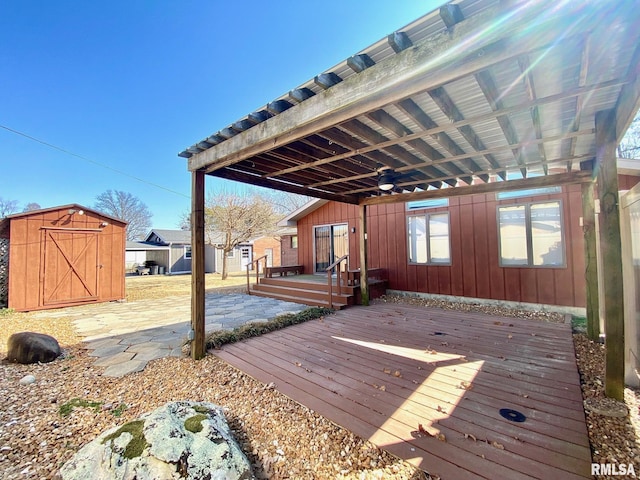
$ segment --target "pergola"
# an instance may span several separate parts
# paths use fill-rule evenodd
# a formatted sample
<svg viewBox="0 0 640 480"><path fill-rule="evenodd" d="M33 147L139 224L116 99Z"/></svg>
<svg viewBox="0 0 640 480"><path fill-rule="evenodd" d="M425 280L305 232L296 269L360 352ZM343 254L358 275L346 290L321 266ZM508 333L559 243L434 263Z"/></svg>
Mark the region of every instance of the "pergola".
<svg viewBox="0 0 640 480"><path fill-rule="evenodd" d="M607 395L622 398L624 361L622 272L615 149L640 106L640 9L626 0L543 1L455 0L428 14L180 153L192 174L193 284L192 293L193 359L204 356L204 182L206 175L360 206L360 256L363 302L367 303L366 212L369 205L577 183L583 184L583 217L586 262L588 324L597 329L598 309L596 255L601 255L605 289L599 301L604 302L607 355ZM595 232L595 184L600 202L600 248L596 253Z"/></svg>

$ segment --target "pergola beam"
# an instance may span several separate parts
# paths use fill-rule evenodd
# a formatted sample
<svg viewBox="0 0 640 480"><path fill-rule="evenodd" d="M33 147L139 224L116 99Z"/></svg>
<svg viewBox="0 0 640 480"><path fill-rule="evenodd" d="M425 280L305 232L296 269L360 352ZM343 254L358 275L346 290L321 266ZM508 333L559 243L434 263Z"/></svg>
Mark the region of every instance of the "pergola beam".
<svg viewBox="0 0 640 480"><path fill-rule="evenodd" d="M375 205L395 203L429 199L454 197L525 189L590 182L593 174L589 171L575 171L577 172L564 173L530 178L456 187L394 195L388 195L377 197L366 198L360 201L360 205Z"/></svg>
<svg viewBox="0 0 640 480"><path fill-rule="evenodd" d="M600 210L598 217L600 237L599 253L601 258L603 286L603 295L599 298L604 307L605 337L606 354L605 363L605 395L620 400L624 400L624 306L620 220L617 165L616 160L616 117L615 110L598 111L595 118L597 152L595 170L597 174L597 185Z"/></svg>
<svg viewBox="0 0 640 480"><path fill-rule="evenodd" d="M205 260L205 240L204 217L205 187L205 175L203 171L193 171L192 176L192 201L191 218L192 240L191 315L191 327L193 334L193 339L191 343L191 357L195 360L201 359L206 355L205 340L205 276L204 272Z"/></svg>

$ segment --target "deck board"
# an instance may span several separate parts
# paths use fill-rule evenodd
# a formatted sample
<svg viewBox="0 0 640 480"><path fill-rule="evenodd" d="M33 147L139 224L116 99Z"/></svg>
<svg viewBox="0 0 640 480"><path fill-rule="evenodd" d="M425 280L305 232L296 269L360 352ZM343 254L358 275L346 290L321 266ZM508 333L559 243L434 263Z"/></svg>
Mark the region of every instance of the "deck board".
<svg viewBox="0 0 640 480"><path fill-rule="evenodd" d="M591 458L570 326L522 319L393 304L380 304L370 307L354 307L329 316L224 347L216 355L260 381L274 384L280 392L382 448L443 479L500 478L590 478ZM513 408L528 417L524 423L510 422L499 415L499 408ZM419 424L434 436L418 432ZM437 440L437 433L443 433L447 441Z"/></svg>

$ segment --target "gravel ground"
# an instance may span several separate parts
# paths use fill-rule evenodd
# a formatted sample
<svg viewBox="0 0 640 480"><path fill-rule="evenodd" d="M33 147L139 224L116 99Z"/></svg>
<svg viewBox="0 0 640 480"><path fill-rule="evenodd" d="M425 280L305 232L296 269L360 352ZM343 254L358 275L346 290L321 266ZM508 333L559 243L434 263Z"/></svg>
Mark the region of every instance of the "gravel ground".
<svg viewBox="0 0 640 480"><path fill-rule="evenodd" d="M170 358L153 361L144 371L118 379L102 377L84 350L78 347L79 339L67 319L40 321L36 330L54 335L65 349L65 356L49 364L27 366L4 363L0 365L0 397L4 401L0 413L0 470L2 479L52 478L60 466L83 445L108 428L133 420L139 415L172 400L212 401L224 407L230 424L239 442L254 465L258 478L287 479L429 479L424 473L380 450L308 409L238 371L211 355L196 363L189 359ZM638 420L638 392L627 389L625 399L631 414L623 418L612 418L588 412L589 433L596 462L632 463L640 471L640 459L637 441L640 428ZM603 398L603 348L578 334L574 338L585 398ZM562 315L508 310L494 307L459 305L390 296L377 301L401 302L524 317L545 321L563 321ZM13 314L10 319L0 316L0 331L30 330L29 315ZM99 403L96 407L75 407L67 417L59 414L59 408L74 398ZM34 374L36 383L24 386L17 382L26 374ZM6 340L0 346L0 357L6 356Z"/></svg>

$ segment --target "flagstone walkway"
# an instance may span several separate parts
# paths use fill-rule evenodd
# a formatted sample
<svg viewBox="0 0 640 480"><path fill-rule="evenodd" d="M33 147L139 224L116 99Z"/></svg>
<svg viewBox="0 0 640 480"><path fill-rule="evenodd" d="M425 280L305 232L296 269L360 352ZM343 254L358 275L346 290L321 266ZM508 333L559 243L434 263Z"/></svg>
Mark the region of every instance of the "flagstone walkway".
<svg viewBox="0 0 640 480"><path fill-rule="evenodd" d="M94 365L105 368L104 375L116 377L143 370L149 361L169 356L182 356L181 348L190 328L190 297L176 296L162 299L143 300L132 302L113 302L65 308L53 311L39 312L35 316L58 317L72 317L76 329L91 356L96 358ZM205 332L231 329L253 321L266 321L287 313L294 313L304 310L307 306L273 299L242 294L207 294L205 298L206 309L205 320Z"/></svg>

